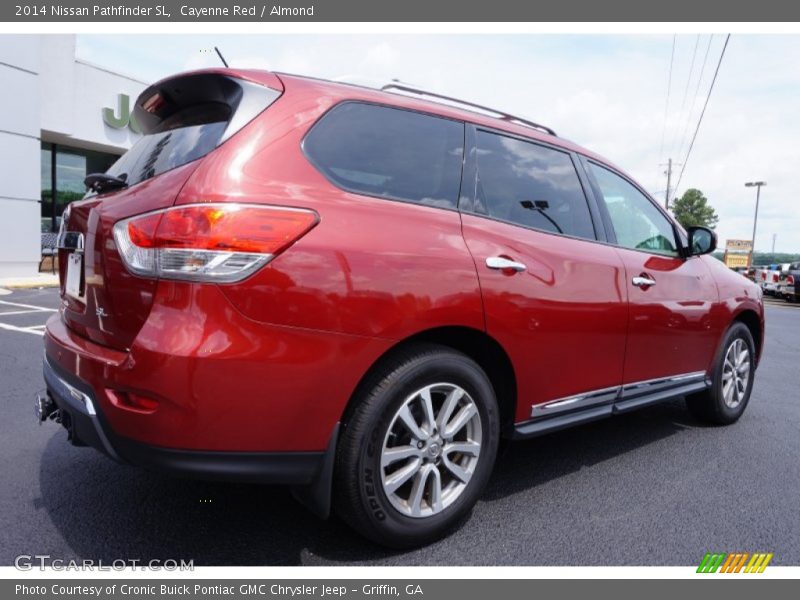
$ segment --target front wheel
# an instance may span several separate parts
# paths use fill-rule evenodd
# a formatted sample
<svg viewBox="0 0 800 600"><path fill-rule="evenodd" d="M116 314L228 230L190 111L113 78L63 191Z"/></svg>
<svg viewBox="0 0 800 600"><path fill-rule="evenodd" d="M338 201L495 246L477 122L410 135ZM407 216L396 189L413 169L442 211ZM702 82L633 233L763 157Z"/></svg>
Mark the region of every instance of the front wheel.
<svg viewBox="0 0 800 600"><path fill-rule="evenodd" d="M713 424L726 425L736 422L742 415L749 401L752 390L755 371L755 345L749 329L743 323L737 322L732 325L726 334L715 361L712 386L706 391L687 397L686 402L691 413L700 420Z"/></svg>
<svg viewBox="0 0 800 600"><path fill-rule="evenodd" d="M383 545L399 548L416 546L438 539L454 526L475 504L489 478L496 455L499 435L499 419L494 391L484 371L469 357L445 347L424 345L405 351L386 363L366 384L344 429L338 449L335 488L335 504L338 514L363 535Z"/></svg>

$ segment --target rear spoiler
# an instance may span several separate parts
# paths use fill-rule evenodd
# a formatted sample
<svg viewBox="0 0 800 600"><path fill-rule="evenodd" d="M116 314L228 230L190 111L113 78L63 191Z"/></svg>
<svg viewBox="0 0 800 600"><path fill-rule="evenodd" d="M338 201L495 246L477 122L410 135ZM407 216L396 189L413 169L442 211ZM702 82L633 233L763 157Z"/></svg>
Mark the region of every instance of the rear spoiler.
<svg viewBox="0 0 800 600"><path fill-rule="evenodd" d="M223 121L228 121L228 125L220 140L221 144L273 103L282 93L283 87L278 78L270 73L214 69L181 74L161 80L145 89L136 100L133 111L133 118L143 134L159 133L182 126ZM194 108L188 122L181 116ZM252 77L253 73L262 77Z"/></svg>

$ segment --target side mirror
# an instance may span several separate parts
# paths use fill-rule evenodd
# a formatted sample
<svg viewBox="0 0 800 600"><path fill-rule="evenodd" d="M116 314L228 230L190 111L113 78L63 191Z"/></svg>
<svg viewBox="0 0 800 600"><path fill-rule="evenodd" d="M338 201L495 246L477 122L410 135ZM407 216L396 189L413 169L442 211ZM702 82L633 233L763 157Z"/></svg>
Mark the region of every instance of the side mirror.
<svg viewBox="0 0 800 600"><path fill-rule="evenodd" d="M688 255L693 256L707 254L713 252L717 247L717 237L715 232L705 227L691 227L687 229L688 241Z"/></svg>

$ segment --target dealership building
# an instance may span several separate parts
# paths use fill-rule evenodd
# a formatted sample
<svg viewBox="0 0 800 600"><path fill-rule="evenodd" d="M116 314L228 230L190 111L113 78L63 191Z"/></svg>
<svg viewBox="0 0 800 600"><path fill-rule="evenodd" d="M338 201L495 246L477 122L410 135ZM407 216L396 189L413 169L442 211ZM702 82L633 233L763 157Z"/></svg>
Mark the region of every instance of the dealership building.
<svg viewBox="0 0 800 600"><path fill-rule="evenodd" d="M76 39L74 35L3 35L0 40L0 168L0 279L36 276L41 256L42 233L57 231L62 213L68 203L82 197L85 190L83 180L88 173L105 171L139 136L128 119L133 102L147 83L76 59Z"/></svg>

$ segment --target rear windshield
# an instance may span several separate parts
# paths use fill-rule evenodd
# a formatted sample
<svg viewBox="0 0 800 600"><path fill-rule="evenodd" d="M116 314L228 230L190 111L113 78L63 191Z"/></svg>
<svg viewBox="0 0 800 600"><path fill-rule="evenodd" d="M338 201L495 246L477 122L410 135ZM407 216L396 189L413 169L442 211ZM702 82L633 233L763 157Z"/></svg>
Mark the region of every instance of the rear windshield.
<svg viewBox="0 0 800 600"><path fill-rule="evenodd" d="M279 91L251 82L212 73L192 73L172 78L153 85L143 92L137 100L133 116L144 135L105 173L123 180L131 186L203 157L266 109L281 95Z"/></svg>
<svg viewBox="0 0 800 600"><path fill-rule="evenodd" d="M189 107L173 115L159 126L157 131L139 139L132 148L110 167L106 174L125 179L128 185L133 185L200 158L207 154L217 146L227 126L230 115L230 107L219 103L208 103Z"/></svg>

